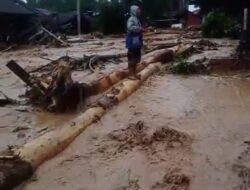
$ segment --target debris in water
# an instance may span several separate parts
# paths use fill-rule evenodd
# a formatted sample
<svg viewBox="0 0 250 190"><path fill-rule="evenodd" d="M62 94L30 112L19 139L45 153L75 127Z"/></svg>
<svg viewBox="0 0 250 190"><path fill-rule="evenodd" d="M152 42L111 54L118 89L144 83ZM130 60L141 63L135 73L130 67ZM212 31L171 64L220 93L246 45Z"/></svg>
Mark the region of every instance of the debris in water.
<svg viewBox="0 0 250 190"><path fill-rule="evenodd" d="M17 136L19 138L25 138L26 136L26 134L22 132L19 132Z"/></svg>
<svg viewBox="0 0 250 190"><path fill-rule="evenodd" d="M21 112L29 112L28 107L26 106L20 106L18 107L14 110Z"/></svg>
<svg viewBox="0 0 250 190"><path fill-rule="evenodd" d="M1 91L0 92L0 107L3 107L9 104L16 104L16 101L10 98Z"/></svg>
<svg viewBox="0 0 250 190"><path fill-rule="evenodd" d="M188 190L190 185L190 178L187 176L181 173L179 173L181 172L177 169L173 170L170 170L163 178L162 182L157 182L154 186L153 184L152 189L160 189L177 190Z"/></svg>
<svg viewBox="0 0 250 190"><path fill-rule="evenodd" d="M24 126L19 126L21 127L17 127L11 132L17 133L15 132L19 132L25 130L29 130L31 128Z"/></svg>
<svg viewBox="0 0 250 190"><path fill-rule="evenodd" d="M41 133L47 131L48 129L48 127L45 127L37 131L37 133Z"/></svg>
<svg viewBox="0 0 250 190"><path fill-rule="evenodd" d="M173 129L167 128L169 127L157 129L152 135L148 131L149 127L145 126L144 122L140 121L136 123L131 123L127 128L113 131L107 137L109 144L103 144L103 146L97 149L97 152L107 155L109 157L110 155L114 156L121 153L127 153L127 151L131 151L135 148L140 148L140 150L150 151L149 155L154 153L157 146L163 147L163 150L167 151L170 148L175 148L178 143L178 147L188 147L191 142L191 138L186 134Z"/></svg>

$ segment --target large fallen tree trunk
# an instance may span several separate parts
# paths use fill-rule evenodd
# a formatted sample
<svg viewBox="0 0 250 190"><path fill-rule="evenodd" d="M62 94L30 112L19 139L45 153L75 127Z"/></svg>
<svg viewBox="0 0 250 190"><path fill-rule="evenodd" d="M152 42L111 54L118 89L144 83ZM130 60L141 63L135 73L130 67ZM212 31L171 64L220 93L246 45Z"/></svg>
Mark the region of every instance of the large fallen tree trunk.
<svg viewBox="0 0 250 190"><path fill-rule="evenodd" d="M141 71L150 64L153 63L160 62L165 63L173 61L175 56L176 55L189 53L190 49L192 49L192 45L179 45L168 49L158 50L149 53L144 56L144 60L140 63L138 64L137 68L137 72ZM115 84L127 77L129 74L127 70L123 70L119 71L116 71L107 76L104 77L90 84L94 90L95 94L105 91Z"/></svg>
<svg viewBox="0 0 250 190"><path fill-rule="evenodd" d="M159 50L147 54L142 62L138 64L137 69L137 73L141 71L150 64L152 63L159 62L164 62L162 63L173 61L174 57L174 54L178 51L179 47L180 46L176 46L171 49L167 49ZM96 94L100 93L105 91L115 84L127 77L128 77L129 74L127 69L124 70L116 71L96 81L91 83L90 86L92 86Z"/></svg>
<svg viewBox="0 0 250 190"><path fill-rule="evenodd" d="M83 114L76 119L71 124L71 122L59 129L48 133L29 143L18 149L14 150L15 154L26 161L30 163L34 169L35 169L45 161L63 150L88 126L92 123L100 118L104 114L107 109L111 107L110 105L108 106L102 105L98 100L98 104L93 107L89 109ZM121 83L114 88L120 93L112 95L116 98L117 103L120 102L129 96L134 91L139 88L140 84L146 80L150 75L159 69L161 63L157 63L150 65L142 71L140 72L141 80L126 80ZM106 94L108 95L104 95L104 97L109 97L110 93Z"/></svg>
<svg viewBox="0 0 250 190"><path fill-rule="evenodd" d="M118 103L124 100L125 99L136 90L138 89L141 84L142 83L151 75L160 68L161 64L160 62L152 64L151 64L148 66L143 70L140 73L141 80L129 80L127 79L123 81L114 87L105 95L101 98L99 99L98 104L100 106L106 109L110 109L111 108Z"/></svg>
<svg viewBox="0 0 250 190"><path fill-rule="evenodd" d="M71 65L76 65L81 61L68 57L63 57L58 60L51 63L50 66L54 66L49 70L53 69L52 73L50 70L50 75L44 75L48 76L40 80L48 86L45 91L45 95L40 95L34 92L29 93L30 102L34 104L44 108L49 111L54 112L64 112L77 110L84 102L87 97L95 95L105 91L118 82L122 80L127 77L129 73L126 69L114 72L96 81L89 84L73 82L71 78ZM147 66L152 63L160 61L163 62L168 62L174 60L174 51L171 49L165 49L161 50L155 51L145 56L145 60L138 64L137 68L137 72L139 72ZM91 62L100 59L105 59L114 58L120 56L120 54L114 55L94 56ZM28 74L28 80L30 77Z"/></svg>
<svg viewBox="0 0 250 190"><path fill-rule="evenodd" d="M98 102L97 106L89 109L82 115L73 121L68 123L61 128L48 133L26 144L22 147L14 150L11 155L5 155L0 158L0 189L9 190L18 185L30 177L33 173L42 163L51 158L62 151L80 134L86 129L86 127L97 120L105 113L107 106L102 105ZM124 89L120 89L121 94L117 100L117 101L121 101L130 95L134 91L139 87L140 83L139 81L133 81L127 80L122 83L124 85ZM143 81L153 72L158 68L159 64L150 66L141 72L142 79Z"/></svg>
<svg viewBox="0 0 250 190"><path fill-rule="evenodd" d="M76 119L60 128L50 132L26 144L22 147L12 150L10 154L3 154L0 158L0 189L8 190L18 185L23 181L29 178L38 167L47 160L53 157L62 151L79 135L91 124L97 120L105 113L107 109L112 107L113 105L122 101L126 98L132 93L139 88L140 84L156 71L158 70L161 64L159 62L155 63L156 64L152 64L149 65L139 73L141 77L141 81L137 80L125 80L119 84L115 87L109 92L100 99L95 106L87 110L86 112ZM163 56L153 59L149 59L151 64L154 59L159 61L160 57L163 58L163 61L167 60L167 58ZM172 54L177 52L172 49Z"/></svg>

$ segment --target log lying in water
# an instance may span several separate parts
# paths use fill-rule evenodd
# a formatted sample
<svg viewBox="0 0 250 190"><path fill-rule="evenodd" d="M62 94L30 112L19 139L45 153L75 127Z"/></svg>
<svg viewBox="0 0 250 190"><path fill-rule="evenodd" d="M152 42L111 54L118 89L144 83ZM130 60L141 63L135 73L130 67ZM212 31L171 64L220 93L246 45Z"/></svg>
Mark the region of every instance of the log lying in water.
<svg viewBox="0 0 250 190"><path fill-rule="evenodd" d="M83 114L76 119L75 118L74 122L69 123L61 128L50 132L26 144L22 147L18 149L14 150L15 154L32 165L32 168L36 169L40 165L45 161L49 159L63 150L83 131L84 131L86 127L97 120L104 114L106 110L106 106L100 105L89 109ZM160 63L150 65L140 72L142 79L141 81L137 80L126 80L120 84L115 88L119 89L119 93L116 95L118 102L122 101L138 88L142 82L146 80L152 73L159 69Z"/></svg>
<svg viewBox="0 0 250 190"><path fill-rule="evenodd" d="M52 97L47 95L47 99L50 100L52 99L53 101L47 101L52 102L48 107L48 111L63 112L70 110L76 110L78 105L80 105L87 97L101 93L105 91L117 83L125 78L129 75L127 69L123 69L125 70L116 71L100 79L89 84L85 84L81 83L81 84L71 82L70 85L66 85L66 80L55 80L60 82L55 82L52 89L61 89L61 92L64 92L63 89L66 88L65 93L60 93L56 95L52 93ZM167 50L156 51L150 55L142 62L139 65L138 63L137 72L139 72L147 66L152 63L159 61L164 62L168 62L173 60L174 55L172 50L167 49ZM70 78L71 72L67 72L67 74L62 74L66 72L58 72L60 75L54 78L58 79L62 78L61 75L65 78ZM66 68L65 66L62 68Z"/></svg>
<svg viewBox="0 0 250 190"><path fill-rule="evenodd" d="M101 105L99 104L98 106L91 108L79 117L72 122L70 122L61 128L50 132L26 144L22 147L14 150L14 155L18 155L16 160L9 159L8 162L0 160L0 173L3 177L0 181L0 189L11 189L21 183L25 180L29 178L38 167L47 160L53 157L62 151L80 134L91 124L100 118L106 111L107 106ZM142 81L125 80L122 85L118 85L120 92L117 96L118 103L126 98L137 89L138 89L141 83L147 78L155 71L159 68L159 63L150 65L140 73L142 78ZM13 179L17 176L22 176L17 178L17 179L14 183ZM23 165L20 168L20 162Z"/></svg>
<svg viewBox="0 0 250 190"><path fill-rule="evenodd" d="M150 64L152 63L159 62L165 63L168 62L173 61L175 51L179 48L175 47L172 49L168 49L160 50L152 52L146 56L146 57L142 62L138 64L137 68L137 72L139 72L141 71ZM91 87L92 85L94 90L95 88L95 93L97 94L105 91L115 84L124 79L130 74L128 72L126 68L126 70L116 71L107 76L104 77L90 84Z"/></svg>
<svg viewBox="0 0 250 190"><path fill-rule="evenodd" d="M127 79L123 81L111 89L109 92L99 99L98 104L100 106L106 109L108 109L112 108L112 107L125 99L135 91L136 91L143 82L151 75L158 70L159 70L161 63L159 62L157 63L148 65L145 69L140 72L140 74L141 80L129 80Z"/></svg>
<svg viewBox="0 0 250 190"><path fill-rule="evenodd" d="M85 130L87 126L99 119L106 111L101 107L94 107L87 110L87 111L72 122L68 123L61 128L50 132L26 144L21 148L15 150L16 155L28 162L31 163L32 167L35 169L45 161L51 158L66 148L81 132Z"/></svg>
<svg viewBox="0 0 250 190"><path fill-rule="evenodd" d="M131 94L140 87L141 84L151 75L158 70L161 64L159 62L151 65L145 66L146 68L139 73L141 77L141 81L137 80L125 80L120 83L113 88L109 93L105 95L98 101L96 106L89 109L84 113L76 119L60 128L45 134L19 148L12 150L14 152L11 156L7 155L9 158L13 155L18 160L9 159L8 162L0 159L0 189L8 190L18 185L23 181L30 177L37 168L43 163L47 160L50 159L62 151L79 135L90 125L94 122L102 117L105 112L115 104L120 102L127 98ZM151 63L152 60L157 60L164 57L162 53L160 57L154 59L150 59L150 61L145 63ZM11 181L16 177L14 176L19 176L15 182ZM21 162L23 167L17 167ZM3 154L2 159L7 157ZM176 53L173 49L172 51Z"/></svg>
<svg viewBox="0 0 250 190"><path fill-rule="evenodd" d="M73 121L68 123L60 128L45 134L19 148L12 150L10 157L7 153L7 156L3 153L4 156L0 157L0 189L8 190L12 190L15 186L19 185L24 181L30 177L31 177L34 172L42 163L51 158L65 149L81 132L85 130L87 126L99 119L106 111L101 107L93 107L88 110L83 114Z"/></svg>
<svg viewBox="0 0 250 190"><path fill-rule="evenodd" d="M71 79L71 75L72 65L78 65L82 62L66 56L54 61L47 65L38 69L37 69L32 72L42 71L46 71L48 70L50 74L45 74L43 78L39 79L47 86L44 94L37 95L35 92L31 92L29 97L31 102L52 112L61 112L72 111L77 110L78 107L87 97L98 94L105 91L118 82L126 78L129 74L127 69L116 71L100 79L89 84L79 83L75 82ZM142 62L138 64L137 71L138 73L142 70L148 65L155 62L168 62L173 60L174 56L173 50L169 49L162 49L164 50L155 51L151 53L146 55L146 58ZM101 59L106 59L118 57L123 55L118 54L116 55L95 56L92 58Z"/></svg>

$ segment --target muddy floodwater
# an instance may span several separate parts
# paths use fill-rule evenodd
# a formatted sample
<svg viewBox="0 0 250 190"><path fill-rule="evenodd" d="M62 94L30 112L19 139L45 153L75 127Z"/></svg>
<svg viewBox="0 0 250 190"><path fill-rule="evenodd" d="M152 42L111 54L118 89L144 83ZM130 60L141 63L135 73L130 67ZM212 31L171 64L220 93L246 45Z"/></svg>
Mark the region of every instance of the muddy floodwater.
<svg viewBox="0 0 250 190"><path fill-rule="evenodd" d="M163 74L155 76L147 81L140 89L125 101L108 113L97 123L90 127L60 155L44 164L37 172L33 179L19 189L24 190L88 190L129 189L133 190L142 189L175 189L182 190L189 189L196 190L249 189L249 178L250 150L249 145L250 127L250 80L240 75L227 77L197 76L184 77ZM175 138L164 139L170 133Z"/></svg>
<svg viewBox="0 0 250 190"><path fill-rule="evenodd" d="M247 72L233 72L228 75L224 73L209 75L178 76L169 74L164 70L149 79L132 95L108 112L98 121L86 129L65 151L43 164L29 181L20 186L16 190L167 190L245 190L250 189L250 76ZM54 60L66 55L80 58L84 55L122 53L126 52L123 38L115 39L105 38L93 40L80 44L75 44L68 48L55 48L37 47L7 52L0 54L0 90L10 97L23 103L19 105L8 105L0 108L0 151L4 150L10 146L21 146L43 134L62 126L67 122L77 117L81 112L66 114L59 114L49 113L26 104L23 95L27 87L18 78L4 66L12 58L28 71L49 63L48 58ZM115 63L105 63L103 67L97 68L93 73L89 71L74 71L72 75L73 80L81 82L90 82L115 70L127 67L125 58ZM212 58L219 56L230 57L238 42L225 40L214 40L221 46L214 49L203 50L189 59ZM158 39L164 39L164 43L175 41L179 36L162 34L158 35ZM147 43L157 43L156 35L147 37Z"/></svg>

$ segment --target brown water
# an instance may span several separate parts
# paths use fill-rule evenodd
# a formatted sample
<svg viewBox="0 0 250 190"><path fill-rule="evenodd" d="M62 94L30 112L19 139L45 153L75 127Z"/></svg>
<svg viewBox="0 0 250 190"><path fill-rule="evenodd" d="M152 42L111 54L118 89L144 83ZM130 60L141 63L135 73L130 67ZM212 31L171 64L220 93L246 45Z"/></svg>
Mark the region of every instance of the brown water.
<svg viewBox="0 0 250 190"><path fill-rule="evenodd" d="M38 68L42 65L48 64L50 61L40 58L43 57L55 60L59 58L59 57L67 55L75 57L82 57L84 53L88 55L95 54L102 54L123 53L125 50L123 39L103 39L102 45L100 44L94 44L94 42L79 44L74 44L68 48L49 48L42 46L26 48L20 48L19 50L2 53L0 53L0 91L4 92L10 98L18 100L23 100L19 96L25 94L26 87L24 83L16 76L11 72L8 69L5 65L12 59L22 66L26 70ZM1 120L0 125L0 151L5 150L8 146L21 145L57 127L61 127L63 124L77 116L77 114L54 114L40 111L29 106L21 106L21 108L16 106L8 106L4 107L0 107L0 116ZM95 73L85 72L73 72L73 80L80 82L89 82L95 80L112 71L124 66L125 65L107 64L106 69L99 70L97 69Z"/></svg>
<svg viewBox="0 0 250 190"><path fill-rule="evenodd" d="M238 75L227 77L198 76L186 77L167 75L152 77L138 91L105 115L101 120L90 127L73 142L71 146L62 153L39 168L33 179L18 189L25 190L99 190L128 189L133 190L142 189L201 190L246 190L250 188L250 153L249 142L250 110L249 106L250 98L250 81L245 77ZM9 59L15 59L24 67L36 67L49 62L39 58L40 55L54 59L67 55L81 57L83 53L90 54L99 54L121 53L125 51L123 39L108 40L104 39L104 44L76 44L72 47L57 49L36 48L0 54L0 89L12 98L16 98L25 91L25 86L20 80L8 71L4 65ZM59 127L77 115L61 115L46 113L27 107L27 112L16 111L16 107L11 106L0 108L1 123L0 128L0 150L4 150L9 145L20 145L54 128ZM72 75L75 80L84 82L93 80L112 70L117 69L118 65L92 74L76 72ZM201 57L230 56L234 47L224 47L214 51L206 51L193 58ZM143 126L138 132L137 122ZM170 140L168 134L174 135L176 138ZM13 132L18 127L24 129ZM162 38L169 38L173 37L163 35ZM232 42L224 39L231 46ZM160 135L155 137L154 133Z"/></svg>
<svg viewBox="0 0 250 190"><path fill-rule="evenodd" d="M36 179L19 188L25 190L76 190L89 189L93 190L124 189L169 189L174 188L179 190L186 189L198 190L245 189L241 186L249 188L247 181L248 177L237 176L249 170L250 163L248 147L244 142L249 140L250 133L249 129L250 123L250 105L250 80L239 77L213 77L205 76L183 77L165 75L155 77L151 79L133 95L109 112L97 123L88 128L68 149L58 156L44 164L37 172ZM137 134L133 139L145 134L151 135L161 128L169 128L178 130L180 134L184 132L185 138L194 140L180 143L174 141L169 147L169 140L157 141L145 146L137 142L120 140L118 141L110 137L115 135L122 138L127 135ZM144 124L140 133L130 132L131 125L139 121ZM182 180L175 183L170 182L169 178Z"/></svg>

